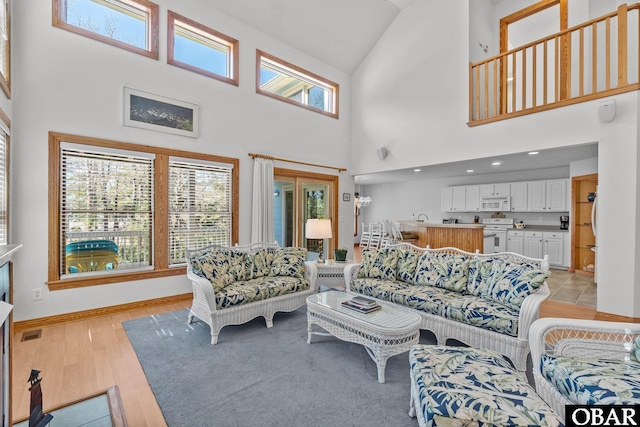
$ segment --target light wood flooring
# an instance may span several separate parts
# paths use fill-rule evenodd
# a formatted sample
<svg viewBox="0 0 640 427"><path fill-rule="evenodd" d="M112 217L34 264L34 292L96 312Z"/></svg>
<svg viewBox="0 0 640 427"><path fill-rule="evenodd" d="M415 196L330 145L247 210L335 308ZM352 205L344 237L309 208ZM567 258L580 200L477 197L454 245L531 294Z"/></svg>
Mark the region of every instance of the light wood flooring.
<svg viewBox="0 0 640 427"><path fill-rule="evenodd" d="M118 384L128 424L133 427L152 427L167 426L139 362L122 326L123 321L189 307L190 302L185 302L138 310L81 321L77 321L44 327L40 338L21 342L22 332L15 335L13 348L12 417L14 421L28 417L29 405L28 377L32 368L41 371L44 406L45 410ZM562 317L594 319L596 309L549 300L543 303L540 317Z"/></svg>

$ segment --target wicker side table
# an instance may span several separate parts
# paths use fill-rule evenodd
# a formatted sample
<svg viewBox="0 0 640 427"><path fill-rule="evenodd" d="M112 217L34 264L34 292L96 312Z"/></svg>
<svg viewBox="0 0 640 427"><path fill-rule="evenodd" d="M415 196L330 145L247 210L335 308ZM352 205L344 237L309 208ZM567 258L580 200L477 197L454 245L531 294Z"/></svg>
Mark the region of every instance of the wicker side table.
<svg viewBox="0 0 640 427"><path fill-rule="evenodd" d="M383 306L380 310L370 313L361 313L342 306L342 302L351 299L352 295L336 291L330 291L311 295L307 299L308 337L307 344L311 343L312 335L331 335L341 340L364 345L369 355L377 366L378 383L385 383L385 369L388 358L407 351L419 342L421 319L420 315L389 306ZM327 333L312 330L313 323L319 326Z"/></svg>
<svg viewBox="0 0 640 427"><path fill-rule="evenodd" d="M316 263L318 273L317 279L318 289L322 286L329 288L328 290L344 290L346 287L344 272L345 267L354 263L353 260L347 260L343 262L337 262L334 260L328 260L324 263Z"/></svg>

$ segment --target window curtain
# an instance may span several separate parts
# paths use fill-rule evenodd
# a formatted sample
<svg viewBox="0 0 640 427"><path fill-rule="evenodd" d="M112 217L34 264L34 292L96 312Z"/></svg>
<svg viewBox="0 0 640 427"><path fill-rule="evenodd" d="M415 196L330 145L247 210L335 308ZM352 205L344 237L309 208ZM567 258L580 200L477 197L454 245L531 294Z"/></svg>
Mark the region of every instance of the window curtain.
<svg viewBox="0 0 640 427"><path fill-rule="evenodd" d="M271 243L275 241L274 226L274 211L273 194L274 178L273 161L268 159L258 158L254 158L253 190L252 217L251 242L267 242Z"/></svg>

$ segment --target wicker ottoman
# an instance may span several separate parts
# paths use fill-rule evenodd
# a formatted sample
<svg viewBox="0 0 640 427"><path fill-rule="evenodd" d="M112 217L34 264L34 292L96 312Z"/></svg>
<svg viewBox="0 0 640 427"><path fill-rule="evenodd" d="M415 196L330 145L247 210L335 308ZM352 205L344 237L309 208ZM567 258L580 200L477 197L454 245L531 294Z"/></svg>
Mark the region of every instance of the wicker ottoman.
<svg viewBox="0 0 640 427"><path fill-rule="evenodd" d="M508 359L494 351L462 347L419 345L410 349L411 403L409 416L417 416L420 427L436 425L433 419L440 418L474 421L476 425L521 426L525 425L546 426L562 426L562 421L541 398L537 395L524 376L514 369Z"/></svg>

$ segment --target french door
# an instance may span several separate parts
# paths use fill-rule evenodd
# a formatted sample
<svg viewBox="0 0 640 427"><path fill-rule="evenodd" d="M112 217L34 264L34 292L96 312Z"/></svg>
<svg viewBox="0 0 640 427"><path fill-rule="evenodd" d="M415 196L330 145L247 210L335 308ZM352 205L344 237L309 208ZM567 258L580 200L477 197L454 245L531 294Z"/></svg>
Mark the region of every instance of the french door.
<svg viewBox="0 0 640 427"><path fill-rule="evenodd" d="M327 260L333 253L333 249L337 247L338 215L337 190L338 186L338 176L319 174L288 169L274 168L274 227L276 241L283 246L292 246L305 247L310 251L310 259L322 249L323 257ZM332 219L333 239L305 239L305 227L307 219Z"/></svg>

